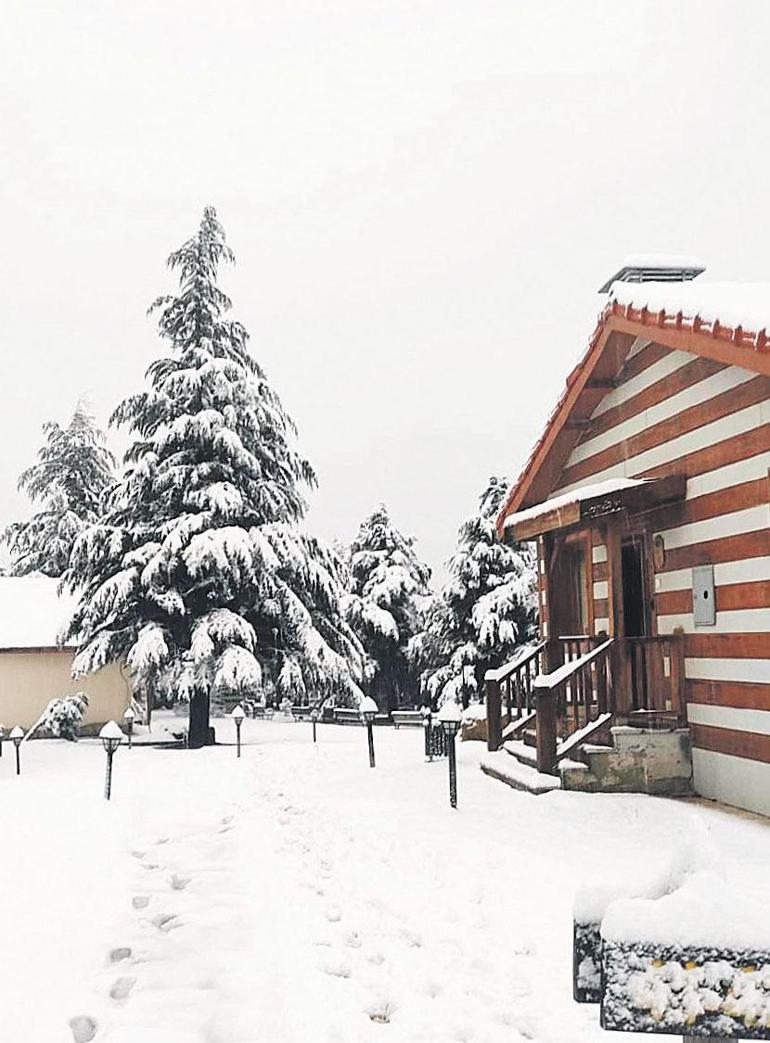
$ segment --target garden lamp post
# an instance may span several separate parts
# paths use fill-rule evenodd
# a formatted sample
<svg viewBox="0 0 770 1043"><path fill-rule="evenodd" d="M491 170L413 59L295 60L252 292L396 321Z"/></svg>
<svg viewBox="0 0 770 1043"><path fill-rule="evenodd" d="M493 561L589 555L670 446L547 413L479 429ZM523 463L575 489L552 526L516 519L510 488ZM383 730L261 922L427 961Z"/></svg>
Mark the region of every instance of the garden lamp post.
<svg viewBox="0 0 770 1043"><path fill-rule="evenodd" d="M368 742L369 761L371 769L375 767L375 758L373 734L373 724L378 708L376 703L372 698L367 696L362 701L360 705L360 711L362 719L366 725Z"/></svg>
<svg viewBox="0 0 770 1043"><path fill-rule="evenodd" d="M236 705L231 713L231 717L235 723L236 733L237 758L241 758L241 727L246 713L240 703Z"/></svg>
<svg viewBox="0 0 770 1043"><path fill-rule="evenodd" d="M317 724L319 716L318 709L314 707L311 711L310 716L312 727L313 742L316 743L317 741Z"/></svg>
<svg viewBox="0 0 770 1043"><path fill-rule="evenodd" d="M20 764L20 746L24 736L24 730L17 724L10 733L10 737L14 743L16 760L16 774L18 777L21 773Z"/></svg>
<svg viewBox="0 0 770 1043"><path fill-rule="evenodd" d="M123 733L119 725L115 721L111 721L103 726L99 734L103 744L107 756L104 793L105 799L110 800L111 794L112 772L112 763L114 755L121 743L123 738Z"/></svg>
<svg viewBox="0 0 770 1043"><path fill-rule="evenodd" d="M431 734L432 728L432 711L430 705L424 705L421 711L424 730L424 738L425 758L432 762L432 738Z"/></svg>
<svg viewBox="0 0 770 1043"><path fill-rule="evenodd" d="M132 750L132 740L133 728L135 717L135 712L130 705L126 710L123 716L126 723L128 743L128 749Z"/></svg>
<svg viewBox="0 0 770 1043"><path fill-rule="evenodd" d="M444 731L447 742L447 748L449 768L449 782L450 804L453 809L457 807L456 753L455 748L455 738L460 728L462 712L458 704L448 701L441 709L438 716L441 727Z"/></svg>
<svg viewBox="0 0 770 1043"><path fill-rule="evenodd" d="M0 758L2 757L3 747L3 743L5 736L4 727L0 724Z"/></svg>

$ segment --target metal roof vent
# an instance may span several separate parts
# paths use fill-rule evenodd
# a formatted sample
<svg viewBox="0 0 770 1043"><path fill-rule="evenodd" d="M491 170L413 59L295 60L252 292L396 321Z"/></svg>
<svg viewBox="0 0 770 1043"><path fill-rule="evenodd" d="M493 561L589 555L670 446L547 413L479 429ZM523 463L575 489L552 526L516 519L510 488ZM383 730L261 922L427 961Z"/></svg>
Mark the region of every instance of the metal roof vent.
<svg viewBox="0 0 770 1043"><path fill-rule="evenodd" d="M620 269L600 288L599 293L609 293L613 283L618 281L635 283L652 282L679 282L690 281L705 271L705 266L693 257L686 257L655 254L638 254L625 258Z"/></svg>

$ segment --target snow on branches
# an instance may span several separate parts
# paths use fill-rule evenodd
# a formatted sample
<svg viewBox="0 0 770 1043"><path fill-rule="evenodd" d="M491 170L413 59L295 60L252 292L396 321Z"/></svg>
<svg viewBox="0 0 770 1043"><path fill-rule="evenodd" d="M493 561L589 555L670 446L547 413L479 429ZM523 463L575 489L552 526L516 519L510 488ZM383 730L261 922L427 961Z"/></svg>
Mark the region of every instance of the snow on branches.
<svg viewBox="0 0 770 1043"><path fill-rule="evenodd" d="M428 595L429 568L416 557L413 539L402 534L393 526L385 506L381 506L363 522L349 552L349 594L346 601L347 618L361 641L371 661L367 690L384 710L412 704L418 695L417 679L406 655L407 647L417 628L419 599Z"/></svg>
<svg viewBox="0 0 770 1043"><path fill-rule="evenodd" d="M10 571L12 575L23 575L37 571L49 576L60 577L68 567L74 543L86 525L95 521L99 515L101 498L112 482L113 457L104 445L104 436L82 403L78 403L74 414L66 428L53 421L44 424L45 443L38 453L38 461L19 476L18 487L26 492L33 503L41 503L41 508L28 521L11 523L2 534L2 539L9 546L12 562Z"/></svg>
<svg viewBox="0 0 770 1043"><path fill-rule="evenodd" d="M450 577L440 595L423 606L423 627L409 645L409 658L419 672L422 692L433 705L449 700L467 703L482 697L483 676L487 669L500 665L512 657L515 648L531 638L536 604L534 554L526 545L510 545L497 540L495 518L508 486L504 479L492 477L481 497L478 511L460 527L456 551L448 564Z"/></svg>
<svg viewBox="0 0 770 1043"><path fill-rule="evenodd" d="M70 631L83 643L77 663L90 670L114 658L125 658L139 686L153 691L160 685L191 698L191 743L207 741L209 697L217 693L320 700L331 695L356 703L363 669L363 652L341 609L340 563L320 543L298 531L305 509L303 490L315 484L314 472L294 447L295 427L250 351L246 330L227 316L231 303L215 282L220 262L233 260L214 210L206 207L198 233L170 256L169 265L180 277L179 295L159 297L150 309L158 314L160 335L170 346L170 353L152 363L147 372L148 389L125 399L113 413L113 422L126 426L135 438L125 457L125 472L105 500L102 516L77 538L65 583L81 597Z"/></svg>

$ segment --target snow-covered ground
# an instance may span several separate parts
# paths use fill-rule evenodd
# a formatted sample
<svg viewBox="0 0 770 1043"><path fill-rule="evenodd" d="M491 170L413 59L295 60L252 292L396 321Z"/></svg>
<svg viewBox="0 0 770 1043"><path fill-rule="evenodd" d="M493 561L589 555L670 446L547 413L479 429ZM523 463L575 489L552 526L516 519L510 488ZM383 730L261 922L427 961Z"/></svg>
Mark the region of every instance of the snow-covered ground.
<svg viewBox="0 0 770 1043"><path fill-rule="evenodd" d="M8 744L0 761L2 844L0 855L0 1039L5 1043L70 1043L69 1019L81 1015L95 1020L97 1043L307 1043L551 1041L604 1040L595 1007L579 1007L571 1000L571 909L575 890L585 884L632 880L664 870L689 843L714 847L729 864L768 864L770 831L762 821L698 804L632 796L528 795L513 792L478 771L479 743L459 746L459 810L448 808L446 762L423 763L421 732L376 730L377 769L369 770L363 729L323 726L313 747L310 725L246 721L241 761L231 745L194 752L124 747L116 754L113 801L102 800L104 754L98 742L25 744L22 778L16 779ZM231 722L216 723L222 738Z"/></svg>

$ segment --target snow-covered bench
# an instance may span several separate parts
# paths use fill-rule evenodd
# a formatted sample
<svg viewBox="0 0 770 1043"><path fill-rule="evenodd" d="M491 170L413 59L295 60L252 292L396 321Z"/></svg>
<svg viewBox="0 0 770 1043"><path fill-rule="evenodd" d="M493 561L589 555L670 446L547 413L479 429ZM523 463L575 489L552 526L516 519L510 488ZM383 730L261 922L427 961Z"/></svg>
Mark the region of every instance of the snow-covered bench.
<svg viewBox="0 0 770 1043"><path fill-rule="evenodd" d="M393 710L390 715L393 725L397 729L403 726L410 727L423 727L423 718L421 710Z"/></svg>
<svg viewBox="0 0 770 1043"><path fill-rule="evenodd" d="M643 896L614 898L606 902L582 895L576 902L573 994L578 1001L601 1003L600 1021L604 1030L677 1035L686 1039L770 1039L770 916L762 872L753 882L749 877L739 880L714 871L685 874L675 885L663 881Z"/></svg>

